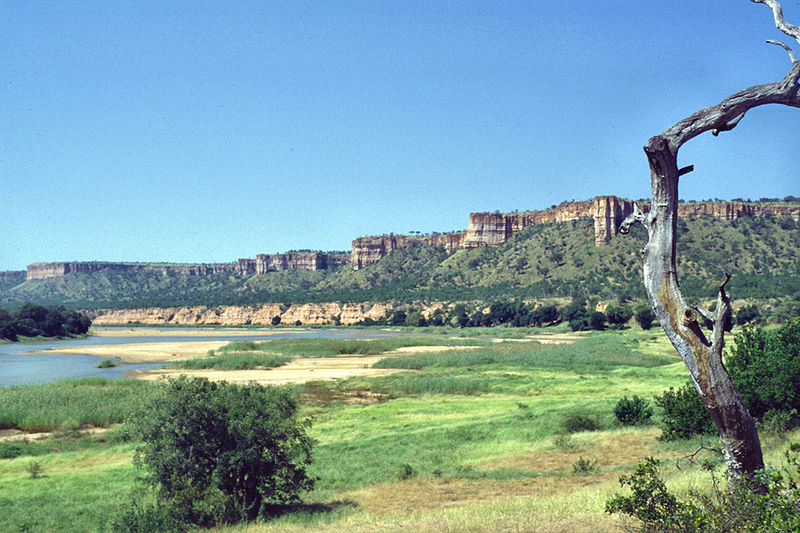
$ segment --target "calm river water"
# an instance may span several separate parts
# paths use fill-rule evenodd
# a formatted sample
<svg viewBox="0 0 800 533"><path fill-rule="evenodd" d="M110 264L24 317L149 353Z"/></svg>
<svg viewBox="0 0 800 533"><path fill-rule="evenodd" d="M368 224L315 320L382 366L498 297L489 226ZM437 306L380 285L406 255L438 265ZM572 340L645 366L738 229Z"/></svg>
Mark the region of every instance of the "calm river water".
<svg viewBox="0 0 800 533"><path fill-rule="evenodd" d="M123 377L127 370L153 368L159 364L131 364L115 368L100 369L95 367L104 358L87 355L62 356L54 355L33 355L28 352L68 346L105 345L138 343L237 340L266 340L284 338L373 338L384 337L391 334L379 331L327 329L295 331L265 334L255 330L251 335L239 331L234 334L227 334L221 330L219 335L168 335L169 332L188 331L197 331L197 329L164 328L159 330L168 334L149 337L136 336L106 337L95 336L79 339L57 340L23 344L17 343L0 344L0 387L48 382L63 379L91 377ZM119 328L127 331L131 328Z"/></svg>

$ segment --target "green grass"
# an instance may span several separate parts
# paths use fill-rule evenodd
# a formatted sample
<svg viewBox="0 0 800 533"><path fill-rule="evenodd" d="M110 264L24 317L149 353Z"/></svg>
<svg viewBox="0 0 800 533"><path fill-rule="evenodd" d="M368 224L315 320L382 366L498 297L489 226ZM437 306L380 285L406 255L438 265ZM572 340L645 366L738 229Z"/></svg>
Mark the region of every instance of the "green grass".
<svg viewBox="0 0 800 533"><path fill-rule="evenodd" d="M475 339L458 339L435 336L393 336L391 337L367 340L315 339L279 339L261 342L243 341L234 342L220 348L217 352L227 353L232 352L256 351L286 355L321 356L352 355L372 355L384 353L406 347L425 346L471 346L488 345L492 341Z"/></svg>
<svg viewBox="0 0 800 533"><path fill-rule="evenodd" d="M0 388L0 429L13 428L31 432L71 429L75 429L86 425L104 427L120 423L141 405L152 389L153 383L127 379L86 378L78 380L68 380L38 385L29 385Z"/></svg>
<svg viewBox="0 0 800 533"><path fill-rule="evenodd" d="M199 359L195 359L180 361L168 365L175 368L194 369L240 370L262 368L272 368L281 366L289 362L293 359L291 356L285 356L269 354L263 354L243 352L229 352L224 355L217 355Z"/></svg>
<svg viewBox="0 0 800 533"><path fill-rule="evenodd" d="M459 351L455 350L443 353L421 353L410 356L384 359L375 364L375 368L395 368L420 370L426 368L470 367L484 365L505 365L524 368L561 368L577 370L584 369L603 370L621 366L650 368L674 363L678 360L676 356L656 354L634 350L621 334L606 333L579 340L571 344L549 345L534 343L502 343L467 351Z"/></svg>
<svg viewBox="0 0 800 533"><path fill-rule="evenodd" d="M473 340L455 339L436 336L399 336L370 340L310 339L282 339L260 342L246 340L232 342L209 352L207 357L176 362L169 365L176 368L195 369L240 370L279 367L291 361L295 356L318 357L345 355L374 355L393 351L403 347L426 346L477 346L491 344L489 340Z"/></svg>
<svg viewBox="0 0 800 533"><path fill-rule="evenodd" d="M655 425L621 428L612 413L615 404L623 395L647 398L686 381L686 370L665 344L662 333L625 331L595 334L569 345L548 345L531 342L482 343L478 348L431 353L391 354L380 365L400 371L389 375L294 385L301 397L302 415L311 419L310 434L316 441L310 474L320 478L314 491L304 497L306 505L270 522L220 529L224 531L272 531L618 531L618 521L603 512L604 501L620 490L617 477L629 473L646 454L679 460L698 448L700 441L660 442ZM136 474L131 462L131 444L112 437L65 437L0 449L0 531L30 530L78 531L95 530L130 502ZM0 417L16 410L15 421L2 427L18 427L53 410L55 427L94 422L102 404L108 404L108 420L122 420L148 393L153 384L127 380L92 380L0 389ZM236 343L235 349L218 350L213 357L240 354L270 356L261 345L279 346L293 357L310 351L331 354L337 343ZM709 484L696 467L682 460L680 471L671 466L664 474L669 484L682 492ZM563 436L568 419L577 414L596 420L600 428ZM772 437L762 439L769 458L778 458L785 443ZM597 468L587 475L575 471L574 465L583 458ZM41 477L33 480L27 469L32 460L41 463ZM402 336L397 342L431 343ZM397 344L375 344L391 352Z"/></svg>

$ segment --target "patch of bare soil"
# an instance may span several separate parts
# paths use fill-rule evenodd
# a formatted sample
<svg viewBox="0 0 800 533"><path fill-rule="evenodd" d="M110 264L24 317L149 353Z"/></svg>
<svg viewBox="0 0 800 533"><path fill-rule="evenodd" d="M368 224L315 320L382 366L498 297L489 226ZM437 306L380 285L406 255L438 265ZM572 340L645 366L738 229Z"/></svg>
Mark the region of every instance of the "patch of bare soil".
<svg viewBox="0 0 800 533"><path fill-rule="evenodd" d="M265 369L244 370L188 369L160 369L131 371L130 375L135 378L151 380L182 375L193 377L204 377L210 380L223 380L234 383L246 383L253 382L263 384L303 383L307 381L341 379L359 376L375 376L386 375L400 371L396 369L376 369L371 366L386 355L372 355L368 356L354 355L331 357L299 357L280 367Z"/></svg>

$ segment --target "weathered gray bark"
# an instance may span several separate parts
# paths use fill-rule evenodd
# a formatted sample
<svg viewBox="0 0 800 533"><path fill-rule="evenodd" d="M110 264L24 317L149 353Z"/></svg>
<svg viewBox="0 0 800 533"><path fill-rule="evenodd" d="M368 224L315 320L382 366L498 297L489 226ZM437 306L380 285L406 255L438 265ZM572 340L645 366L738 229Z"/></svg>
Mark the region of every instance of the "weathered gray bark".
<svg viewBox="0 0 800 533"><path fill-rule="evenodd" d="M688 305L680 291L676 271L676 228L678 213L678 185L680 176L691 171L692 167L678 168L677 151L686 142L705 131L711 131L713 135L733 129L749 109L766 104L775 103L800 108L800 62L787 44L767 41L781 46L788 51L792 62L791 70L781 81L752 87L735 93L718 104L698 111L651 139L645 149L651 172L652 200L649 212L644 213L637 207L620 228L620 233L627 233L634 222L641 222L647 228L649 239L642 252L644 263L644 282L649 301L661 325L687 367L693 382L718 428L730 482L735 485L741 478L764 468L760 443L754 422L732 383L722 361L726 315L730 315L730 304L724 288L728 278L720 286L716 309L712 314L696 304ZM787 24L783 17L780 4L775 0L751 0L757 3L765 3L771 7L778 29L800 42L800 28ZM708 337L699 325L698 314L714 322L712 332Z"/></svg>

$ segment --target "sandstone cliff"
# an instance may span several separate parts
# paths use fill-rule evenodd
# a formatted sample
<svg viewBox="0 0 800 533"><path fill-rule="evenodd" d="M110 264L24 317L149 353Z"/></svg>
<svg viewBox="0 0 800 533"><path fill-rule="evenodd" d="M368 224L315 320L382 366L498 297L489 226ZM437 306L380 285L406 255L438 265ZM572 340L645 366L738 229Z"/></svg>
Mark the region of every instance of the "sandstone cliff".
<svg viewBox="0 0 800 533"><path fill-rule="evenodd" d="M633 201L610 195L595 197L592 201L564 202L550 209L512 213L492 213L482 212L469 214L469 226L465 232L418 237L399 235L368 237L354 239L352 255L353 268L357 270L377 261L395 249L407 245L415 238L432 245L444 245L448 251L486 246L497 246L528 225L552 222L563 222L585 218L593 219L595 246L603 246L617 235L619 225L633 210ZM732 220L740 217L767 216L800 218L800 206L739 202L691 202L679 205L679 216L704 216ZM641 206L646 212L647 204Z"/></svg>
<svg viewBox="0 0 800 533"><path fill-rule="evenodd" d="M220 306L214 307L198 306L109 310L101 310L89 312L94 325L124 324L135 323L158 325L170 324L177 325L270 325L275 316L281 317L281 323L295 325L298 321L302 324L332 324L338 319L341 324L348 325L363 321L366 317L377 320L385 315L391 304L351 304L323 303L321 304L285 305L271 304L256 306Z"/></svg>
<svg viewBox="0 0 800 533"><path fill-rule="evenodd" d="M324 270L350 262L350 254L342 253L302 252L288 252L280 254L258 254L255 259L239 259L236 264L236 271L238 275L263 274L270 272L302 269L315 271Z"/></svg>
<svg viewBox="0 0 800 533"><path fill-rule="evenodd" d="M157 263L123 263L101 262L53 262L49 263L34 263L28 266L26 278L29 280L63 276L71 272L84 272L88 273L108 269L124 271L144 271L155 272L164 274L171 273L190 275L207 275L220 272L234 270L234 264L230 263L212 264L179 264Z"/></svg>

